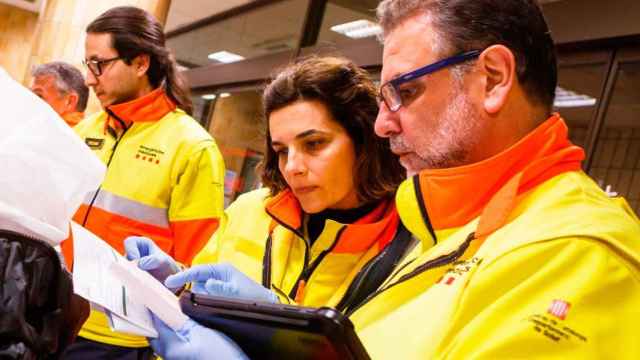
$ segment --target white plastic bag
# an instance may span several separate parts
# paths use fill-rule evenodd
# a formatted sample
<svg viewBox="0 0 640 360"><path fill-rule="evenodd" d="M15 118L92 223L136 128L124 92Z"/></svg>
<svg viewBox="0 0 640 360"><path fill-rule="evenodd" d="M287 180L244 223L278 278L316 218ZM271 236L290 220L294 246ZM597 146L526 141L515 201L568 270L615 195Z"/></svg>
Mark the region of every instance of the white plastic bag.
<svg viewBox="0 0 640 360"><path fill-rule="evenodd" d="M12 230L37 237L56 245L68 236L69 222L87 193L96 190L102 182L105 171L105 166L55 112L51 107L14 80L0 67L0 229Z"/></svg>

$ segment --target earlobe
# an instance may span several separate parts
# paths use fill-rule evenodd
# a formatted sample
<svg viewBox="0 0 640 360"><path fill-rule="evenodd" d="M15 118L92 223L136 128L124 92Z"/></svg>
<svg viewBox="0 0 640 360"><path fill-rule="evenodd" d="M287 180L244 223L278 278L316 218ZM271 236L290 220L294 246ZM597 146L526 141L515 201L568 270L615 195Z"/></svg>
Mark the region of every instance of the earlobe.
<svg viewBox="0 0 640 360"><path fill-rule="evenodd" d="M480 56L480 62L482 66L482 70L486 78L485 87L484 108L487 113L494 114L500 111L506 102L515 80L515 57L510 49L502 45L495 45L486 49Z"/></svg>

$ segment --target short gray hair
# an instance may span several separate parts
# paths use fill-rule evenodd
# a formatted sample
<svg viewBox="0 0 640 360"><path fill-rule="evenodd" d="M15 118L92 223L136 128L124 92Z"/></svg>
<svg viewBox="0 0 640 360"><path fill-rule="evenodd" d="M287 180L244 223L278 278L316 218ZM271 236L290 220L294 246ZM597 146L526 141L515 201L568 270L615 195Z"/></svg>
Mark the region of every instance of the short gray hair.
<svg viewBox="0 0 640 360"><path fill-rule="evenodd" d="M76 93L78 96L78 101L76 107L77 111L82 112L86 109L89 93L89 89L85 84L83 75L78 69L71 65L64 62L56 61L34 66L31 72L33 77L54 76L57 89L65 94L72 92Z"/></svg>
<svg viewBox="0 0 640 360"><path fill-rule="evenodd" d="M510 48L516 59L516 70L519 82L526 89L529 96L550 109L554 99L557 80L557 69L555 47L541 9L537 0L384 0L378 5L377 15L385 37L408 19L423 15L428 17L433 28L437 43L434 47L440 56L449 56L462 52L473 50L481 50L491 45L500 44Z"/></svg>

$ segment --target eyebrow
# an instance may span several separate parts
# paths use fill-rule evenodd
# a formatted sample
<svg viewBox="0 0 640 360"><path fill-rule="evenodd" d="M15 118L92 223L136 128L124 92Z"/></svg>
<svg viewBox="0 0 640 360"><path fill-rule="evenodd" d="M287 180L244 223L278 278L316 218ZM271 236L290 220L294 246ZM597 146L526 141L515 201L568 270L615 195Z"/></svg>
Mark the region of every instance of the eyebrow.
<svg viewBox="0 0 640 360"><path fill-rule="evenodd" d="M311 129L303 132L302 132L294 137L298 140L312 135L319 134L326 134L326 132L319 130L315 129ZM272 140L272 146L285 146L281 142L275 141Z"/></svg>

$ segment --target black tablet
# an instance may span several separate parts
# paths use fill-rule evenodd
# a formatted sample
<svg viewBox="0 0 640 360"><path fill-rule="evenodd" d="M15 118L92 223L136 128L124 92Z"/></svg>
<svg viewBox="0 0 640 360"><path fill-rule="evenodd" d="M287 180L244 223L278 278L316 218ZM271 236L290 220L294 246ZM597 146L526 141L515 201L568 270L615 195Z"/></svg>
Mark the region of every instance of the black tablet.
<svg viewBox="0 0 640 360"><path fill-rule="evenodd" d="M251 359L351 359L358 360L370 359L367 353L356 334L353 326L349 319L335 309L329 308L313 308L239 300L195 294L187 291L180 298L182 311L200 324L223 332L237 343Z"/></svg>

